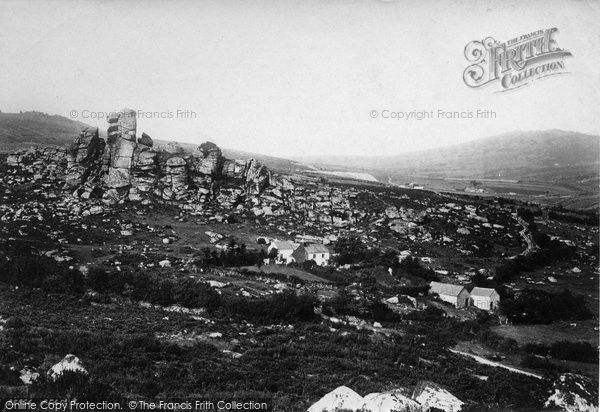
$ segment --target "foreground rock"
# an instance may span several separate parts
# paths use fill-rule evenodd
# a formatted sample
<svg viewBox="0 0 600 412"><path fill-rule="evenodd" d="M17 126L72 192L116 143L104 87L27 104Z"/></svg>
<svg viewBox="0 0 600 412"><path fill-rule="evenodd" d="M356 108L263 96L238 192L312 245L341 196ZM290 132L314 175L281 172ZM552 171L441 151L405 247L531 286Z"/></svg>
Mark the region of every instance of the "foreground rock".
<svg viewBox="0 0 600 412"><path fill-rule="evenodd" d="M422 381L418 384L411 397L407 396L408 391L404 387L385 392L368 394L364 398L349 388L342 386L327 394L309 408L308 412L352 411L359 412L425 412L433 409L448 412L457 412L461 410L464 403L450 393L433 382Z"/></svg>
<svg viewBox="0 0 600 412"><path fill-rule="evenodd" d="M72 354L68 354L59 362L53 366L48 372L49 377L54 380L58 378L62 373L66 371L79 372L87 374L87 370L83 366L79 358Z"/></svg>
<svg viewBox="0 0 600 412"><path fill-rule="evenodd" d="M413 399L423 406L427 410L433 408L442 410L446 412L457 412L461 410L464 403L449 392L433 382L423 381L418 384L413 393Z"/></svg>
<svg viewBox="0 0 600 412"><path fill-rule="evenodd" d="M348 387L341 386L322 397L319 401L312 405L308 410L308 412L320 412L342 410L355 411L361 409L364 402L364 398Z"/></svg>
<svg viewBox="0 0 600 412"><path fill-rule="evenodd" d="M547 408L559 408L562 410L570 412L598 412L598 391L596 386L587 377L571 373L567 373L560 376L553 384L552 388L553 392L544 405Z"/></svg>
<svg viewBox="0 0 600 412"><path fill-rule="evenodd" d="M425 411L420 404L410 398L402 394L400 389L381 393L375 393L369 394L364 397L364 402L361 410L373 412L388 412L392 411L396 412L420 412Z"/></svg>

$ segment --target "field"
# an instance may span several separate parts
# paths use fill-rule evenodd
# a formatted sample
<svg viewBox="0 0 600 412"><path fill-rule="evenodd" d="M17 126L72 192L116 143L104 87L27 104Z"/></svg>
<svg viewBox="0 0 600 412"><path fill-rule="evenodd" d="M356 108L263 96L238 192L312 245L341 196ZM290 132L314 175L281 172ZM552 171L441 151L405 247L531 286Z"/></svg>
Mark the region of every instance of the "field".
<svg viewBox="0 0 600 412"><path fill-rule="evenodd" d="M598 326L596 321L579 321L577 322L558 322L548 325L501 325L495 326L492 330L503 337L515 339L519 344L534 343L551 343L558 340L570 340L585 341L590 343L595 346L598 346Z"/></svg>
<svg viewBox="0 0 600 412"><path fill-rule="evenodd" d="M241 268L254 273L276 274L280 274L284 275L288 277L295 277L304 281L311 282L322 282L326 283L331 282L328 280L308 272L296 268L285 266L287 265L267 264L269 265L264 265L259 268L256 266L250 266Z"/></svg>
<svg viewBox="0 0 600 412"><path fill-rule="evenodd" d="M507 182L472 179L459 179L435 178L419 175L408 175L388 174L384 172L373 173L379 180L402 186L414 183L426 189L439 192L458 193L479 197L504 197L517 200L533 202L548 205L563 205L575 209L594 209L599 207L597 189L591 188L583 189L568 183L562 184L558 183L529 181ZM467 187L473 190L482 190L477 192L464 191ZM477 183L477 187L471 186L472 181Z"/></svg>

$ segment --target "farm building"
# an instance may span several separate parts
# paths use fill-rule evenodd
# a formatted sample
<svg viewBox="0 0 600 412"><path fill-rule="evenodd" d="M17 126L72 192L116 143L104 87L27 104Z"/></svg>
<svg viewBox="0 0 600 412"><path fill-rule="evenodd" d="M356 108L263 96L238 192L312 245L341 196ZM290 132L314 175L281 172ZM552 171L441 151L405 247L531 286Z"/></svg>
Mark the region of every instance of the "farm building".
<svg viewBox="0 0 600 412"><path fill-rule="evenodd" d="M300 246L292 253L292 257L296 262L301 263L308 260L314 260L318 265L323 266L328 265L331 254L328 248L321 244L311 244L304 246Z"/></svg>
<svg viewBox="0 0 600 412"><path fill-rule="evenodd" d="M484 310L493 310L497 309L500 301L500 296L495 289L487 288L475 287L470 294L470 303L471 305Z"/></svg>
<svg viewBox="0 0 600 412"><path fill-rule="evenodd" d="M460 308L468 306L469 300L469 292L464 286L444 283L436 282L431 282L429 292L430 294L434 293L438 295L442 301L444 301L453 304L455 307Z"/></svg>
<svg viewBox="0 0 600 412"><path fill-rule="evenodd" d="M294 260L291 258L293 252L300 246L296 243L285 241L275 240L270 243L267 250L269 254L273 249L277 249L277 256L276 261L279 263L289 263Z"/></svg>

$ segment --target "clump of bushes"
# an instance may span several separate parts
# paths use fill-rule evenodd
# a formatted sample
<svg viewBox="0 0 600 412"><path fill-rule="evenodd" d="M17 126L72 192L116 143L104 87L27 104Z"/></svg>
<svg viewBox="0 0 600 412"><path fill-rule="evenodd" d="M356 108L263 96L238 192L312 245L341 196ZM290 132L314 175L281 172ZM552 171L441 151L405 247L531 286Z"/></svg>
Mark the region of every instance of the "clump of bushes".
<svg viewBox="0 0 600 412"><path fill-rule="evenodd" d="M267 323L286 322L291 323L301 321L312 321L315 317L314 308L318 303L316 297L308 294L302 294L298 295L293 291L289 290L282 293L256 299L251 299L239 297L230 298L222 307L221 310L254 322L255 323Z"/></svg>
<svg viewBox="0 0 600 412"><path fill-rule="evenodd" d="M520 365L524 367L537 370L541 370L545 372L552 373L559 373L568 371L568 369L561 366L553 363L545 358L541 358L537 356L531 354L527 354L521 358Z"/></svg>
<svg viewBox="0 0 600 412"><path fill-rule="evenodd" d="M513 297L502 300L500 304L500 310L510 321L516 324L546 324L561 320L582 320L589 319L593 316L591 311L586 307L583 296L578 295L574 295L569 291L565 289L560 294L555 294L540 290L532 289L526 289Z"/></svg>
<svg viewBox="0 0 600 412"><path fill-rule="evenodd" d="M235 267L255 265L261 265L263 261L267 256L266 252L262 249L257 251L253 250L248 250L245 244L240 242L234 238L230 238L227 248L219 253L215 250L208 247L203 248L199 253L195 254L195 259L194 263L199 267L214 267L218 266L225 267Z"/></svg>
<svg viewBox="0 0 600 412"><path fill-rule="evenodd" d="M58 263L54 259L44 256L40 256L33 254L20 254L11 256L0 263L0 282L15 286L29 288L41 288L50 293L72 294L73 295L81 294L85 288L84 276L77 270L70 269L64 264Z"/></svg>
<svg viewBox="0 0 600 412"><path fill-rule="evenodd" d="M221 296L209 285L189 278L179 279L173 279L165 278L136 269L119 272L96 267L89 270L87 278L87 285L92 289L102 294L111 293L127 296L135 300L148 302L165 306L176 304L190 308L205 308L209 310L216 309L222 305Z"/></svg>
<svg viewBox="0 0 600 412"><path fill-rule="evenodd" d="M422 267L418 259L413 257L408 256L399 263L398 270L398 275L409 275L419 277L427 281L437 281L438 277L434 271L428 268Z"/></svg>
<svg viewBox="0 0 600 412"><path fill-rule="evenodd" d="M542 356L549 356L556 359L590 363L598 363L599 358L597 348L587 342L572 342L564 340L562 341L557 341L550 345L544 344L535 344L531 343L524 346L524 351L531 354Z"/></svg>

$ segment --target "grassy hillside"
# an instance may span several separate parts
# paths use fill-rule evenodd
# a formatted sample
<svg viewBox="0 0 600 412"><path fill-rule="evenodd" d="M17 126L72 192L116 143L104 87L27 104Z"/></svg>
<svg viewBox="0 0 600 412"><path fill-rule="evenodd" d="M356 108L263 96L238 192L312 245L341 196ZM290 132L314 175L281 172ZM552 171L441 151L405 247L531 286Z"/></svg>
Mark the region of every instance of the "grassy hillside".
<svg viewBox="0 0 600 412"><path fill-rule="evenodd" d="M0 113L0 152L8 152L31 146L51 146L55 145L62 146L71 142L81 129L89 125L57 115L50 115L39 112L23 112L21 113Z"/></svg>
<svg viewBox="0 0 600 412"><path fill-rule="evenodd" d="M426 175L430 177L500 178L513 179L542 177L553 174L558 175L569 173L571 169L584 170L595 170L600 161L600 136L557 130L513 132L452 146L402 154L394 156L376 157L313 157L302 159L313 163L331 164L364 169L369 169L413 175Z"/></svg>
<svg viewBox="0 0 600 412"><path fill-rule="evenodd" d="M357 170L370 172L383 181L390 179L396 182L418 181L427 184L430 179L440 180L451 178L478 179L507 179L548 184L578 191L582 190L595 192L598 188L600 159L600 136L557 130L513 132L452 146L385 157L315 157L299 159L326 167L344 170Z"/></svg>
<svg viewBox="0 0 600 412"><path fill-rule="evenodd" d="M385 169L448 177L470 177L519 179L530 178L543 180L548 176L557 176L576 170L597 165L600 159L600 137L578 133L555 130L534 132L514 132L446 148L393 157L380 165Z"/></svg>

